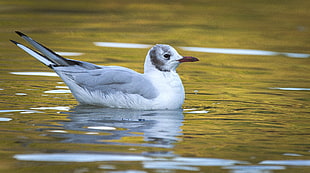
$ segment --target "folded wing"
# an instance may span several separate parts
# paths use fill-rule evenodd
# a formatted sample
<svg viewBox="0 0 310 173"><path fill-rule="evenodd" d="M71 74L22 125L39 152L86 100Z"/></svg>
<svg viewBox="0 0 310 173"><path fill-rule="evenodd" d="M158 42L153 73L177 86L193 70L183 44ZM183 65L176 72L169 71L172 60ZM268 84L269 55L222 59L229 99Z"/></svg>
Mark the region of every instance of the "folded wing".
<svg viewBox="0 0 310 173"><path fill-rule="evenodd" d="M119 92L126 94L136 94L148 99L152 99L158 96L157 90L154 87L152 83L141 74L126 68L120 67L116 67L102 66L101 69L82 71L63 71L63 73L74 81L78 86L91 92L99 91L105 94L113 94Z"/></svg>
<svg viewBox="0 0 310 173"><path fill-rule="evenodd" d="M18 31L15 32L24 39L35 48L39 51L36 51L25 46L15 41L11 40L11 41L23 50L47 66L53 69L64 81L70 88L76 85L85 90L89 91L89 93L96 92L100 92L104 94L113 94L119 92L126 94L136 94L148 99L156 98L158 94L152 83L141 74L129 69L123 67L101 66L86 62L68 59L61 56L24 34Z"/></svg>

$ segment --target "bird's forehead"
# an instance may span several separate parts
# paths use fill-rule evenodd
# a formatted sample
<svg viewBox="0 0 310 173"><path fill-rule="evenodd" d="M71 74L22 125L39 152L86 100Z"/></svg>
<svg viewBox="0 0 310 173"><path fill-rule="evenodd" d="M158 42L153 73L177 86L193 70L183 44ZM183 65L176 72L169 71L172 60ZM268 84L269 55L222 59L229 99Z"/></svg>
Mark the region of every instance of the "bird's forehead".
<svg viewBox="0 0 310 173"><path fill-rule="evenodd" d="M161 52L169 52L173 51L173 48L171 46L167 45L156 45L155 47L156 51Z"/></svg>
<svg viewBox="0 0 310 173"><path fill-rule="evenodd" d="M162 49L163 52L166 52L171 51L171 47L169 46L163 46Z"/></svg>

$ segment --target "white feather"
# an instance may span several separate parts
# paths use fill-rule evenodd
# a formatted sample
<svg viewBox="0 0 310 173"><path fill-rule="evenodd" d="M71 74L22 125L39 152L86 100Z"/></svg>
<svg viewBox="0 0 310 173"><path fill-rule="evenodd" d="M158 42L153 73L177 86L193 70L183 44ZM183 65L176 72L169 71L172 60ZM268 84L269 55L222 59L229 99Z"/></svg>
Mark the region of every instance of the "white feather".
<svg viewBox="0 0 310 173"><path fill-rule="evenodd" d="M17 43L16 45L32 56L47 66L54 65L55 65L54 63L48 60L43 56L29 48L21 44Z"/></svg>

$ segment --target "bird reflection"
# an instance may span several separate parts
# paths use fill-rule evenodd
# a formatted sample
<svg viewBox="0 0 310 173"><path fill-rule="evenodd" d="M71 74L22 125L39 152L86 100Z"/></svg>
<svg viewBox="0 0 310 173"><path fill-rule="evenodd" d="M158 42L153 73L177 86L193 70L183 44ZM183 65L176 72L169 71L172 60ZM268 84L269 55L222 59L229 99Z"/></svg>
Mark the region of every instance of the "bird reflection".
<svg viewBox="0 0 310 173"><path fill-rule="evenodd" d="M102 108L90 106L84 106L80 105L67 112L69 121L59 123L63 125L64 130L70 133L54 133L53 136L65 138L62 142L69 143L96 143L121 145L144 146L154 147L171 148L175 145L172 145L179 140L178 136L182 135L182 131L181 127L184 118L182 109L176 110L152 110L148 111L136 110L122 109ZM133 142L138 140L130 140L131 142L121 140L125 137L136 138L142 137L143 141Z"/></svg>

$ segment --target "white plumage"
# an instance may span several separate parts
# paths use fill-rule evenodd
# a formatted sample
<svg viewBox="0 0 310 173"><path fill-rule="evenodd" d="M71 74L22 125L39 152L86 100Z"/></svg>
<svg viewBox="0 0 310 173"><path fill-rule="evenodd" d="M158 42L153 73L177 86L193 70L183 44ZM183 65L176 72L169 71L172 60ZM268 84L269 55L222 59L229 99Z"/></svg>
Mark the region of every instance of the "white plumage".
<svg viewBox="0 0 310 173"><path fill-rule="evenodd" d="M118 66L99 66L91 63L63 58L59 55L24 34L20 32L16 31L19 35L40 52L37 52L15 41L10 40L19 47L40 61L47 66L53 69L62 79L70 89L75 98L82 104L96 105L101 106L119 108L140 109L144 110L159 109L180 109L184 101L185 96L182 82L175 70L181 62L193 62L199 59L192 57L183 57L172 47L168 45L157 44L149 50L145 61L143 74L137 72L130 69Z"/></svg>

